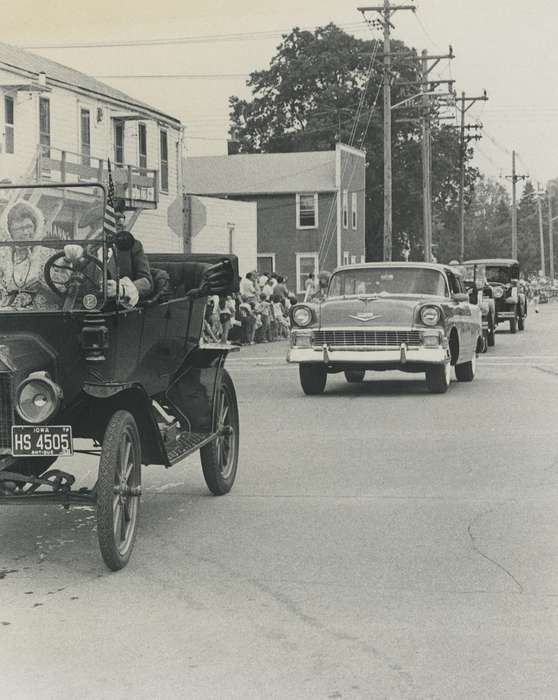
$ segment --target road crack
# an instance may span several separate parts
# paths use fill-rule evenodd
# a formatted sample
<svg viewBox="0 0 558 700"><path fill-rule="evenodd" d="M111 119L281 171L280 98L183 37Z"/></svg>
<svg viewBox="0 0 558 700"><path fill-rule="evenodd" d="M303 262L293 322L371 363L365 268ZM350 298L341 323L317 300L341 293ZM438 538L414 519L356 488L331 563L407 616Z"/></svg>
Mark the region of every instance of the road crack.
<svg viewBox="0 0 558 700"><path fill-rule="evenodd" d="M502 503L497 506L493 507L488 510L483 511L475 516L468 526L467 529L473 550L480 556L495 566L507 575L515 584L520 594L524 593L524 587L510 571L498 561L492 558L482 551L477 543L477 539L473 533L473 528L481 519L494 512L498 508L506 504Z"/></svg>

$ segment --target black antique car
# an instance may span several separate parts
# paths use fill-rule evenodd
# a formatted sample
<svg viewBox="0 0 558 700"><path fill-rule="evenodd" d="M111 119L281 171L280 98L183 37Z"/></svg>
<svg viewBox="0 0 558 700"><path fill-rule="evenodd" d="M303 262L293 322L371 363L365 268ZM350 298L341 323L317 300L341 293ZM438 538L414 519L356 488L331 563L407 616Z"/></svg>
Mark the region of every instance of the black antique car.
<svg viewBox="0 0 558 700"><path fill-rule="evenodd" d="M233 485L237 470L239 439L238 409L234 385L223 364L233 346L203 342L204 314L208 295L225 295L237 290L237 261L235 256L166 254L149 256L155 284L151 295L133 306L107 296L109 278L119 281L120 234L108 230L102 219L107 194L101 185L68 184L24 187L0 185L0 504L85 504L96 508L98 538L104 562L114 571L126 565L133 549L140 505L142 465L158 464L170 467L199 449L204 478L212 494L226 494ZM75 476L52 466L57 458L81 454L100 456L96 484L75 489ZM88 212L101 210L101 216L90 217Z"/></svg>
<svg viewBox="0 0 558 700"><path fill-rule="evenodd" d="M527 311L527 300L526 296L519 286L520 272L518 260L497 257L496 259L482 259L465 261L464 266L478 265L484 268L486 280L492 291L492 296L495 303L497 325L503 322L509 322L510 333L514 333L525 330Z"/></svg>
<svg viewBox="0 0 558 700"><path fill-rule="evenodd" d="M470 302L480 307L482 318L482 353L486 352L488 348L495 346L496 312L496 307L493 295L493 289L488 282L486 276L486 270L483 264L469 263L462 265L456 263L455 267L461 271L463 283L468 293Z"/></svg>

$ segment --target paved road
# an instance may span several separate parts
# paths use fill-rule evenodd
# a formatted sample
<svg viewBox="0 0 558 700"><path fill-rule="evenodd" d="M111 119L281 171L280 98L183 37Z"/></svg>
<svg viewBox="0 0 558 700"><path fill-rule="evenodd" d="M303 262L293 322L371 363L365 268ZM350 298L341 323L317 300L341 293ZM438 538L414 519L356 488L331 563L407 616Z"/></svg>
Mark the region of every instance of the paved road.
<svg viewBox="0 0 558 700"><path fill-rule="evenodd" d="M105 571L97 550L93 513L84 509L5 509L0 512L0 696L8 698L211 698L556 698L558 694L558 453L556 438L558 379L558 305L549 305L530 318L524 334L498 333L496 349L481 358L477 380L468 385L454 383L445 396L428 395L418 378L393 373L368 375L365 384L348 386L340 376L330 378L325 396L306 398L299 389L296 369L284 364L284 343L250 348L229 363L239 393L242 427L241 466L233 493L221 499L207 495L197 455L169 471L156 467L144 472L145 495L138 543L130 566L116 575ZM82 476L92 478L96 466L84 462Z"/></svg>

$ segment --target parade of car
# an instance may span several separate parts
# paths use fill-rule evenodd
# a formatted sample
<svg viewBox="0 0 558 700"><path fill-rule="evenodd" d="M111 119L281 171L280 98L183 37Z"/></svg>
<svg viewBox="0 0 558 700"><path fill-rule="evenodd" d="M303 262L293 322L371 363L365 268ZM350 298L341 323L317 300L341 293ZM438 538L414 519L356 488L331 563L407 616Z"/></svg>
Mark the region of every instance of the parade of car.
<svg viewBox="0 0 558 700"><path fill-rule="evenodd" d="M452 366L458 381L469 382L475 378L477 354L482 345L482 323L480 309L471 302L458 272L449 266L426 263L367 263L340 267L333 272L325 299L318 304L306 303L297 304L291 309L292 329L287 361L299 364L299 377L303 391L310 395L323 393L329 374L343 372L349 383L361 382L369 370L383 371L392 370L425 374L427 390L433 393L445 393L450 385Z"/></svg>

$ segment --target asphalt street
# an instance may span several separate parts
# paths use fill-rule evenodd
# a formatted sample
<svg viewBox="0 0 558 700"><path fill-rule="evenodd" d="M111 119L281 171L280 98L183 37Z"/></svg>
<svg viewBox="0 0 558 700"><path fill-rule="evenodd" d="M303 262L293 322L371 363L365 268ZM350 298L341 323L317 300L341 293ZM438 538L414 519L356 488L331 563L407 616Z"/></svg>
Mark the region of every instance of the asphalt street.
<svg viewBox="0 0 558 700"><path fill-rule="evenodd" d="M369 373L362 385L348 385L341 374L329 378L325 395L306 398L299 387L297 369L285 363L286 343L249 347L228 362L240 398L241 454L237 483L229 496L212 498L205 487L197 454L166 472L162 467L145 468L140 528L134 556L127 568L117 574L106 571L97 548L94 511L11 507L0 510L0 697L12 699L161 698L217 699L274 698L556 698L558 694L558 448L556 440L558 381L558 303L529 316L525 333L498 332L496 346L479 359L477 377L471 385L454 382L445 396L427 394L422 377L395 373ZM77 470L84 483L93 481L97 464L89 459Z"/></svg>

